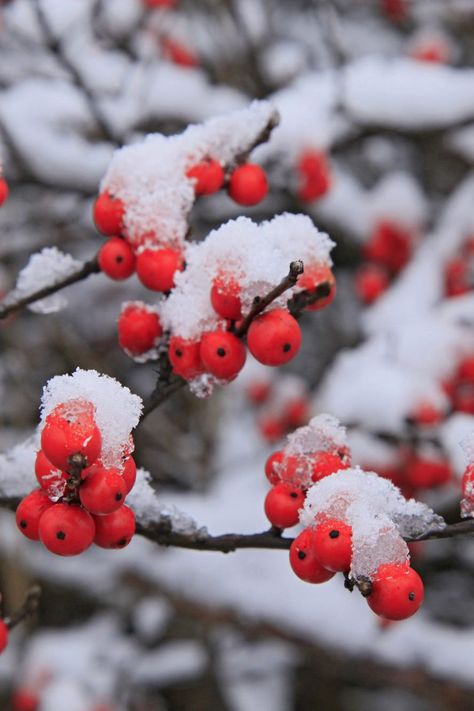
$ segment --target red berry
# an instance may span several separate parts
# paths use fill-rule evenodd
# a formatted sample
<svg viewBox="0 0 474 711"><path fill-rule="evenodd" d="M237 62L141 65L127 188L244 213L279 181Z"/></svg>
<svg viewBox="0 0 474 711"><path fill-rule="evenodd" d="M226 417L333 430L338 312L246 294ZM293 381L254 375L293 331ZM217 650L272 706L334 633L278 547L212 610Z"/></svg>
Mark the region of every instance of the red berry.
<svg viewBox="0 0 474 711"><path fill-rule="evenodd" d="M9 192L9 188L7 183L5 179L1 178L0 179L0 207L5 203L8 198Z"/></svg>
<svg viewBox="0 0 474 711"><path fill-rule="evenodd" d="M171 9L176 7L178 0L142 0L143 5L147 8L152 9L156 8Z"/></svg>
<svg viewBox="0 0 474 711"><path fill-rule="evenodd" d="M37 489L32 492L22 499L16 510L16 523L22 534L31 540L39 540L39 534L38 530L41 517L53 504L44 491Z"/></svg>
<svg viewBox="0 0 474 711"><path fill-rule="evenodd" d="M94 517L96 532L94 540L95 544L103 548L123 548L129 544L135 532L135 516L132 510L126 504L113 513L103 516Z"/></svg>
<svg viewBox="0 0 474 711"><path fill-rule="evenodd" d="M290 564L295 574L301 579L309 583L322 583L327 581L333 577L334 573L323 567L315 555L314 540L314 532L312 528L307 528L295 538L290 547Z"/></svg>
<svg viewBox="0 0 474 711"><path fill-rule="evenodd" d="M323 284L326 284L327 295L318 297L315 301L307 306L305 310L312 311L317 311L329 305L334 299L336 292L336 280L328 264L321 263L305 268L304 273L298 278L298 286L311 294L315 293L318 289L321 290Z"/></svg>
<svg viewBox="0 0 474 711"><path fill-rule="evenodd" d="M292 429L302 426L309 420L309 404L305 397L296 398L288 402L285 407L285 419L289 428Z"/></svg>
<svg viewBox="0 0 474 711"><path fill-rule="evenodd" d="M312 202L324 196L329 190L331 186L331 181L329 175L325 174L321 174L319 175L306 178L302 185L301 184L297 191L297 198L303 202Z"/></svg>
<svg viewBox="0 0 474 711"><path fill-rule="evenodd" d="M456 257L448 262L445 266L444 272L445 292L447 297L454 297L470 292L470 285L469 264L467 260L460 257Z"/></svg>
<svg viewBox="0 0 474 711"><path fill-rule="evenodd" d="M280 474L280 470L278 465L281 465L283 461L285 456L283 451L276 451L269 456L266 461L265 466L265 473L269 482L273 485L277 485L281 481Z"/></svg>
<svg viewBox="0 0 474 711"><path fill-rule="evenodd" d="M218 330L212 332L204 333L201 340L200 351L200 356L203 364L206 370L217 378L224 380L230 380L234 379L244 366L246 358L246 350L242 341L233 334L228 332Z"/></svg>
<svg viewBox="0 0 474 711"><path fill-rule="evenodd" d="M303 490L287 484L280 483L270 490L266 497L264 505L266 515L271 524L279 528L286 528L291 527L297 524L299 520L299 511L303 506L305 498Z"/></svg>
<svg viewBox="0 0 474 711"><path fill-rule="evenodd" d="M186 173L187 177L194 180L194 188L196 195L209 195L218 191L222 188L224 181L224 171L221 164L217 160L207 159L191 167Z"/></svg>
<svg viewBox="0 0 474 711"><path fill-rule="evenodd" d="M45 455L52 464L64 471L68 471L70 467L70 458L75 455L81 455L85 460L87 466L91 466L98 457L101 449L101 434L94 420L94 410L92 404L77 400L73 400L57 406L47 417L41 436L41 446Z"/></svg>
<svg viewBox="0 0 474 711"><path fill-rule="evenodd" d="M183 270L184 264L182 254L170 248L164 248L155 250L148 248L138 254L136 261L136 269L137 275L143 285L151 290L161 292L168 292L175 286L174 279L176 272Z"/></svg>
<svg viewBox="0 0 474 711"><path fill-rule="evenodd" d="M123 505L126 494L126 485L122 475L115 469L107 469L102 466L95 465L91 469L81 484L79 492L80 500L85 509L95 515L109 514L115 511Z"/></svg>
<svg viewBox="0 0 474 711"><path fill-rule="evenodd" d="M331 519L321 523L315 528L314 537L315 554L322 565L329 570L336 572L346 572L350 570L352 555L352 528L343 522L335 519Z"/></svg>
<svg viewBox="0 0 474 711"><path fill-rule="evenodd" d="M125 306L119 317L118 324L118 330L119 344L125 351L133 356L139 356L153 349L157 344L162 334L162 327L157 313L152 309L140 304L134 304L133 303Z"/></svg>
<svg viewBox="0 0 474 711"><path fill-rule="evenodd" d="M369 240L364 246L364 254L368 260L382 264L393 273L398 273L406 264L411 256L412 248L412 235L405 229L395 222L387 221L382 221L377 223L371 235Z"/></svg>
<svg viewBox="0 0 474 711"><path fill-rule="evenodd" d="M247 398L252 404L256 405L260 405L264 403L270 396L272 387L270 382L260 381L251 381L247 386L245 392Z"/></svg>
<svg viewBox="0 0 474 711"><path fill-rule="evenodd" d="M240 290L240 286L236 280L232 277L227 275L222 275L214 279L211 288L210 297L212 306L218 315L226 319L236 321L242 317L241 309Z"/></svg>
<svg viewBox="0 0 474 711"><path fill-rule="evenodd" d="M180 376L186 380L191 380L204 372L204 367L201 359L200 350L200 341L190 341L176 336L172 336L169 342L168 355L170 362L173 367L173 372Z"/></svg>
<svg viewBox="0 0 474 711"><path fill-rule="evenodd" d="M400 23L407 19L408 13L408 9L407 5L406 0L380 0L381 10L386 15L388 19L395 23Z"/></svg>
<svg viewBox="0 0 474 711"><path fill-rule="evenodd" d="M245 164L235 169L231 175L228 190L230 197L236 202L245 206L252 206L257 204L265 198L269 189L267 177L265 171L258 164Z"/></svg>
<svg viewBox="0 0 474 711"><path fill-rule="evenodd" d="M443 412L442 412L430 402L420 402L412 412L409 418L411 421L417 425L424 426L431 426L439 424L443 418Z"/></svg>
<svg viewBox="0 0 474 711"><path fill-rule="evenodd" d="M324 451L320 451L311 456L312 468L312 481L316 482L342 469L346 469L350 466L350 462L344 462L339 455Z"/></svg>
<svg viewBox="0 0 474 711"><path fill-rule="evenodd" d="M326 173L329 171L327 159L325 153L312 149L305 149L299 156L297 162L297 171L306 177L311 178Z"/></svg>
<svg viewBox="0 0 474 711"><path fill-rule="evenodd" d="M120 281L128 278L135 272L135 256L129 244L124 239L117 237L112 237L101 248L98 255L98 261L100 269L108 276L112 279Z"/></svg>
<svg viewBox="0 0 474 711"><path fill-rule="evenodd" d="M422 580L416 571L408 565L398 564L384 564L378 568L372 582L372 590L367 599L370 608L377 614L389 620L401 620L412 616L422 604L424 596L424 589Z"/></svg>
<svg viewBox="0 0 474 711"><path fill-rule="evenodd" d="M298 190L298 198L304 201L313 201L323 196L329 189L331 185L331 180L328 162L325 154L312 149L308 149L301 153L297 163L297 170L303 179L303 181Z"/></svg>
<svg viewBox="0 0 474 711"><path fill-rule="evenodd" d="M126 495L132 490L136 480L136 464L133 458L130 456L125 460L122 476L125 485Z"/></svg>
<svg viewBox="0 0 474 711"><path fill-rule="evenodd" d="M13 693L12 698L12 711L37 711L40 701L38 695L34 693L27 690L18 689Z"/></svg>
<svg viewBox="0 0 474 711"><path fill-rule="evenodd" d="M452 400L452 406L455 411L462 412L469 414L474 414L474 384L466 382L458 386Z"/></svg>
<svg viewBox="0 0 474 711"><path fill-rule="evenodd" d="M107 191L99 195L94 204L93 211L93 216L95 224L98 230L104 234L109 236L121 234L123 226L124 208L123 202L118 198L112 197Z"/></svg>
<svg viewBox="0 0 474 711"><path fill-rule="evenodd" d="M35 472L37 480L43 490L51 497L57 497L63 494L64 488L69 475L56 467L49 461L43 451L39 450L37 453L35 463Z"/></svg>
<svg viewBox="0 0 474 711"><path fill-rule="evenodd" d="M302 334L297 321L284 309L275 309L259 316L252 321L247 334L247 344L250 351L257 360L265 365L276 366L286 363L296 356L301 346Z"/></svg>
<svg viewBox="0 0 474 711"><path fill-rule="evenodd" d="M285 428L285 424L281 418L268 416L258 418L258 426L260 433L265 440L270 443L276 442L284 436L286 430Z"/></svg>
<svg viewBox="0 0 474 711"><path fill-rule="evenodd" d="M459 363L457 371L457 379L463 381L474 383L474 357L466 357Z"/></svg>
<svg viewBox="0 0 474 711"><path fill-rule="evenodd" d="M93 518L86 510L79 505L75 504L57 503L47 510L41 518L39 528L39 536L42 543L50 552L63 556L72 556L77 555L89 548L95 537L95 527Z"/></svg>
<svg viewBox="0 0 474 711"><path fill-rule="evenodd" d="M5 651L8 644L9 636L9 630L7 626L4 621L5 620L0 619L0 654Z"/></svg>
<svg viewBox="0 0 474 711"><path fill-rule="evenodd" d="M372 304L385 292L389 285L389 278L385 268L376 264L364 264L356 273L355 278L355 290L357 295L362 302L366 304Z"/></svg>
<svg viewBox="0 0 474 711"><path fill-rule="evenodd" d="M160 40L164 57L176 65L188 68L193 68L199 66L199 59L196 53L182 43L170 37L165 37Z"/></svg>
<svg viewBox="0 0 474 711"><path fill-rule="evenodd" d="M448 461L428 459L423 457L415 456L407 463L405 472L407 483L416 489L436 487L448 483L451 478L451 470Z"/></svg>

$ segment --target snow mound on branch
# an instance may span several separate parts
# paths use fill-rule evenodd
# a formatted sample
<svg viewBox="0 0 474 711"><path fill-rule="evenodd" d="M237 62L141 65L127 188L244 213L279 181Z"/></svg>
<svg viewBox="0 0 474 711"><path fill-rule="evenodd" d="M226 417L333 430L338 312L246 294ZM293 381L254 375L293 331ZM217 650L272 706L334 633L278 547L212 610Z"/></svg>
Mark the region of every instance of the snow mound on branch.
<svg viewBox="0 0 474 711"><path fill-rule="evenodd" d="M23 442L15 446L5 453L0 454L0 495L9 498L23 497L37 485L34 470L36 453L39 447L39 440L37 435L33 435Z"/></svg>
<svg viewBox="0 0 474 711"><path fill-rule="evenodd" d="M76 401L80 400L92 403L95 409L95 421L101 432L102 440L102 447L101 458L105 465L110 467L122 465L122 453L130 447L130 433L137 426L142 410L142 400L112 377L99 373L94 370L84 370L78 369L71 375L64 375L56 376L49 380L44 388L41 403L41 426L43 426L47 416L56 406L69 401Z"/></svg>
<svg viewBox="0 0 474 711"><path fill-rule="evenodd" d="M357 467L336 473L319 481L308 491L303 509L300 514L300 522L305 527L314 526L318 521L328 517L344 521L352 527L353 537L353 554L351 571L354 577L371 577L381 563L403 563L409 558L408 549L403 537L417 538L432 529L439 530L445 526L443 519L435 513L426 505L413 499L406 500L398 489L389 481L372 472L365 472Z"/></svg>
<svg viewBox="0 0 474 711"><path fill-rule="evenodd" d="M333 243L325 233L319 232L308 216L285 213L258 225L246 216L230 221L210 233L202 243L189 245L186 252L186 270L175 276L176 286L163 306L161 313L163 325L175 334L187 339L195 339L205 330L215 329L221 322L211 305L209 294L212 281L221 272L230 274L240 283L243 314L249 310L255 297L263 295L275 287L287 275L291 261L302 260L306 267L317 263L332 264L329 255ZM294 287L286 291L272 303L274 307L285 306L290 297L301 290L297 282Z"/></svg>
<svg viewBox="0 0 474 711"><path fill-rule="evenodd" d="M71 255L63 253L55 247L49 247L31 256L27 264L19 273L15 289L11 292L5 302L6 304L27 297L41 289L49 286L71 275L83 267L83 263L74 259ZM36 313L46 314L56 312L67 306L67 300L62 293L56 293L29 305L30 310Z"/></svg>
<svg viewBox="0 0 474 711"><path fill-rule="evenodd" d="M337 449L344 449L347 445L346 428L340 425L336 418L328 414L321 414L312 418L307 426L301 427L297 429L287 437L288 442L285 448L285 453L292 455L301 455L310 454L319 451L333 451Z"/></svg>
<svg viewBox="0 0 474 711"><path fill-rule="evenodd" d="M233 164L237 157L249 150L271 121L277 121L276 111L268 101L254 101L249 107L221 116L210 118L203 124L189 126L182 134L168 137L158 134L150 134L143 142L121 148L115 154L101 183L101 191L107 191L124 202L126 209L124 220L126 237L134 247L157 244L175 247L181 247L189 226L187 218L195 200L194 182L185 176L188 168L205 158L210 157L227 166Z"/></svg>

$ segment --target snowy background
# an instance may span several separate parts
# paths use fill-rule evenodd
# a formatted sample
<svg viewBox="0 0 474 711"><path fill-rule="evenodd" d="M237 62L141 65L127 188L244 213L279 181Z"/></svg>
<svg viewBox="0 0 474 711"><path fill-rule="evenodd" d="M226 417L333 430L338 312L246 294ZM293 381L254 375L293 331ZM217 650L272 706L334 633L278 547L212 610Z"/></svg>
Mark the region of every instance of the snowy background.
<svg viewBox="0 0 474 711"><path fill-rule="evenodd" d="M0 29L0 156L11 197L0 211L0 293L26 294L94 257L103 241L92 223L91 208L116 148L141 141L147 133L173 134L213 117L247 109L252 99L268 99L281 115L280 125L251 155L269 172L270 194L259 206L244 210L222 192L196 202L188 218L195 242L228 220L245 214L260 223L286 211L308 215L333 240L337 295L332 306L302 318L303 344L300 356L283 369L266 369L251 361L236 381L204 401L183 390L150 415L136 434L136 462L151 474L151 483L141 477L133 502L145 519L165 515L183 532L205 527L212 533L256 533L268 528L262 504L268 489L263 463L288 432L322 411L336 416L347 428L354 463L386 476L451 521L459 520L460 478L474 451L474 371L463 367L474 354L474 4L468 0L225 0L178 0L153 9L151 0L12 0L2 3ZM162 548L138 535L125 551L90 550L76 559L57 558L20 536L10 513L1 511L0 585L5 613L17 608L32 581L44 587L38 616L12 633L12 643L0 660L0 708L10 709L14 692L27 690L38 698L38 711L294 711L332 710L442 711L471 709L474 672L474 555L470 538L416 544L412 562L425 581L426 601L416 617L384 627L359 596L344 589L340 575L320 587L303 583L291 572L286 551L244 550L229 554ZM106 373L145 399L156 383L154 363L134 363L117 345L117 319L123 302L151 297L136 278L116 283L96 273L50 299L9 317L0 325L0 492L15 497L34 484L34 443L27 444L37 425L43 385L53 376L82 368ZM318 199L305 200L298 165L305 150L324 155L329 165L330 189ZM387 222L402 235L407 257L394 267L374 257L375 234ZM419 484L420 460L445 467L444 484L432 487ZM375 264L384 286L370 304L363 270ZM258 126L250 121L232 136L238 146ZM416 424L421 407L436 413L432 424ZM252 386L268 392L264 404L252 402ZM129 167L140 176L140 163Z"/></svg>

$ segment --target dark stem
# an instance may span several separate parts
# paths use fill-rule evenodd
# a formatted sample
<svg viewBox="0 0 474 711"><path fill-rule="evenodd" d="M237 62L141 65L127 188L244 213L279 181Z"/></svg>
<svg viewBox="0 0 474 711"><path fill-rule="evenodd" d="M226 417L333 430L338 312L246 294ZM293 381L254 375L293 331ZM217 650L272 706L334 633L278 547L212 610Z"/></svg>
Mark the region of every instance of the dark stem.
<svg viewBox="0 0 474 711"><path fill-rule="evenodd" d="M38 607L41 594L41 589L37 584L29 590L22 606L11 615L4 618L4 622L9 629L13 628L30 616L35 613Z"/></svg>

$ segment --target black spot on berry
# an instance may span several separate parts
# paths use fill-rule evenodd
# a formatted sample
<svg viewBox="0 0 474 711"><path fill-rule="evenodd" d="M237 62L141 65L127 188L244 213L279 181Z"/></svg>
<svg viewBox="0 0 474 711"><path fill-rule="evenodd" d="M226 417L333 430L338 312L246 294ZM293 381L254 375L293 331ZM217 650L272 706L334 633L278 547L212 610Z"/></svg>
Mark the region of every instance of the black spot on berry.
<svg viewBox="0 0 474 711"><path fill-rule="evenodd" d="M333 539L337 538L340 535L338 530L331 530L329 534L329 537Z"/></svg>
<svg viewBox="0 0 474 711"><path fill-rule="evenodd" d="M290 495L291 498L297 498L297 496L298 496L296 492L291 492Z"/></svg>
<svg viewBox="0 0 474 711"><path fill-rule="evenodd" d="M287 353L288 352L291 350L291 344L289 343L284 343L282 347L283 352Z"/></svg>
<svg viewBox="0 0 474 711"><path fill-rule="evenodd" d="M411 601L414 601L415 599L415 594L414 592L410 592L408 595L408 599Z"/></svg>
<svg viewBox="0 0 474 711"><path fill-rule="evenodd" d="M116 258L116 262L119 263L123 262L123 256L119 255L117 255Z"/></svg>
<svg viewBox="0 0 474 711"><path fill-rule="evenodd" d="M27 527L27 522L25 520L21 520L20 522L20 526L23 530L24 529Z"/></svg>
<svg viewBox="0 0 474 711"><path fill-rule="evenodd" d="M122 547L126 545L127 544L127 540L126 538L122 538L117 542L117 546L120 547Z"/></svg>
<svg viewBox="0 0 474 711"><path fill-rule="evenodd" d="M217 355L220 357L224 357L226 354L226 352L224 348L221 347L217 349Z"/></svg>
<svg viewBox="0 0 474 711"><path fill-rule="evenodd" d="M66 534L62 531L58 531L56 534L56 538L59 540L64 540L66 538Z"/></svg>
<svg viewBox="0 0 474 711"><path fill-rule="evenodd" d="M121 492L117 492L115 495L115 499L116 501L120 501L123 497L122 493Z"/></svg>
<svg viewBox="0 0 474 711"><path fill-rule="evenodd" d="M183 353L180 349L176 349L175 351L175 355L180 358L181 356L182 358Z"/></svg>
<svg viewBox="0 0 474 711"><path fill-rule="evenodd" d="M307 554L303 551L302 550L298 551L298 558L301 560L305 559L306 555Z"/></svg>

